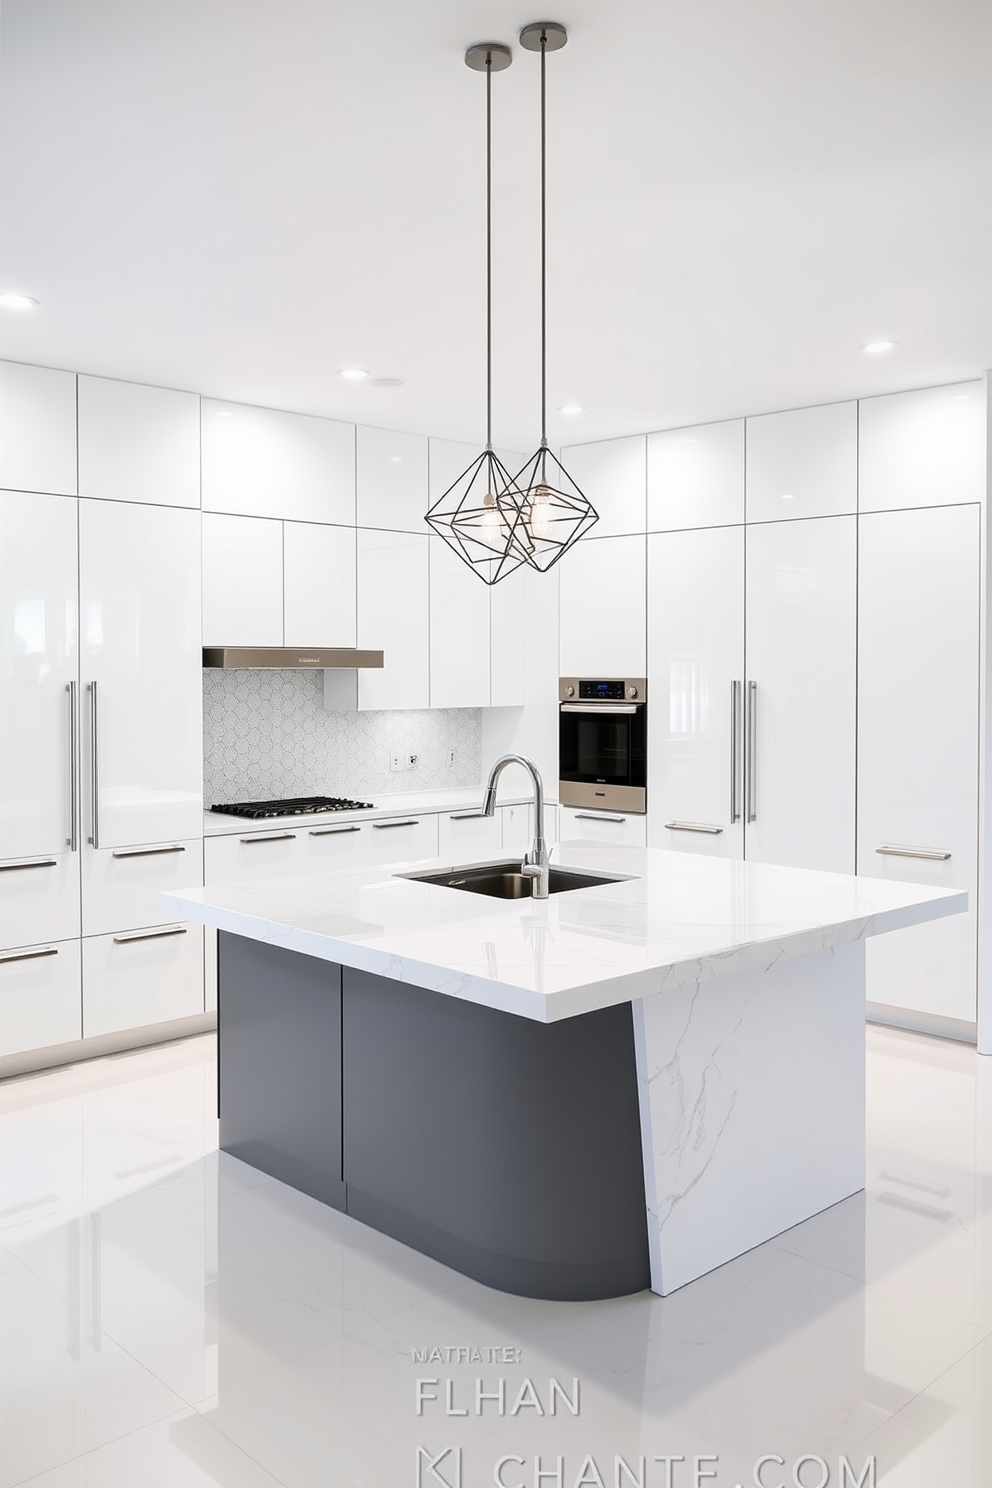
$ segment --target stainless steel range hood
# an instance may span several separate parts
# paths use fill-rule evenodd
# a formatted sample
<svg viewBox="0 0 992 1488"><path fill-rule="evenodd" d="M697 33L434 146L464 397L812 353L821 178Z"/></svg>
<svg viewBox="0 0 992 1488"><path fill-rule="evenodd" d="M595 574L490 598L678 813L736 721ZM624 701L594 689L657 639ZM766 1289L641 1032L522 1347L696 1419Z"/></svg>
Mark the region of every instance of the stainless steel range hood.
<svg viewBox="0 0 992 1488"><path fill-rule="evenodd" d="M379 650L348 648L238 647L203 647L203 667L208 668L259 668L304 669L383 668L383 652Z"/></svg>

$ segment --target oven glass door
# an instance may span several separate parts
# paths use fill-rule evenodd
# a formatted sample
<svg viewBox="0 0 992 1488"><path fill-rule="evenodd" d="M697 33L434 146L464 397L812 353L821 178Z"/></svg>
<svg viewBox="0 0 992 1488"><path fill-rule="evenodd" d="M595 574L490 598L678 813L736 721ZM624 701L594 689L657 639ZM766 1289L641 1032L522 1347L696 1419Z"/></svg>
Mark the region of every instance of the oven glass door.
<svg viewBox="0 0 992 1488"><path fill-rule="evenodd" d="M560 711L559 730L559 773L561 781L645 788L646 782L645 737L645 705L618 706L563 704Z"/></svg>

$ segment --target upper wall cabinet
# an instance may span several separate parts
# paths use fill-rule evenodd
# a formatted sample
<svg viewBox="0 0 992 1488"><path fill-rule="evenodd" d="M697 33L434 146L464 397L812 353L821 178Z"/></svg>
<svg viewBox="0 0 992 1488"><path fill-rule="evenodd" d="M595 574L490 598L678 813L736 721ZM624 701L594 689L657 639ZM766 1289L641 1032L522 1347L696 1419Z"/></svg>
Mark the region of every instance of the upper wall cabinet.
<svg viewBox="0 0 992 1488"><path fill-rule="evenodd" d="M197 394L83 375L78 380L79 494L85 497L184 507L200 507L200 422L199 399Z"/></svg>
<svg viewBox="0 0 992 1488"><path fill-rule="evenodd" d="M424 517L428 503L428 439L421 436L359 426L357 430L357 521L359 526L424 533Z"/></svg>
<svg viewBox="0 0 992 1488"><path fill-rule="evenodd" d="M620 534L643 533L646 527L646 440L643 435L565 448L561 452L562 463L598 514L599 521L591 530L591 535L597 538Z"/></svg>
<svg viewBox="0 0 992 1488"><path fill-rule="evenodd" d="M490 705L490 589L442 539L429 538L430 592L430 705L437 708L480 707Z"/></svg>
<svg viewBox="0 0 992 1488"><path fill-rule="evenodd" d="M325 670L325 704L330 710L423 709L429 707L429 564L427 535L360 529L358 535L358 647L384 650L384 668L363 670Z"/></svg>
<svg viewBox="0 0 992 1488"><path fill-rule="evenodd" d="M604 539L582 538L560 563L560 620L559 663L561 676L598 677L646 676L646 537L632 536Z"/></svg>
<svg viewBox="0 0 992 1488"><path fill-rule="evenodd" d="M203 645L252 646L282 646L284 635L283 564L283 525L275 521L204 513L202 520Z"/></svg>
<svg viewBox="0 0 992 1488"><path fill-rule="evenodd" d="M288 646L319 647L350 647L356 644L357 622L356 579L356 528L286 522L283 527L284 563L284 644Z"/></svg>
<svg viewBox="0 0 992 1488"><path fill-rule="evenodd" d="M817 406L750 418L746 422L746 521L757 522L855 513L857 509L858 445L858 410L855 402Z"/></svg>
<svg viewBox="0 0 992 1488"><path fill-rule="evenodd" d="M868 511L980 502L984 498L985 473L985 422L983 386L979 381L865 399L860 402L860 511Z"/></svg>
<svg viewBox="0 0 992 1488"><path fill-rule="evenodd" d="M744 519L744 421L740 419L651 434L647 441L647 530L661 531L741 524Z"/></svg>
<svg viewBox="0 0 992 1488"><path fill-rule="evenodd" d="M355 524L355 426L340 421L204 399L202 403L202 504L205 511L348 525Z"/></svg>
<svg viewBox="0 0 992 1488"><path fill-rule="evenodd" d="M2 363L0 367L0 488L68 495L76 495L76 376L72 373L16 363Z"/></svg>

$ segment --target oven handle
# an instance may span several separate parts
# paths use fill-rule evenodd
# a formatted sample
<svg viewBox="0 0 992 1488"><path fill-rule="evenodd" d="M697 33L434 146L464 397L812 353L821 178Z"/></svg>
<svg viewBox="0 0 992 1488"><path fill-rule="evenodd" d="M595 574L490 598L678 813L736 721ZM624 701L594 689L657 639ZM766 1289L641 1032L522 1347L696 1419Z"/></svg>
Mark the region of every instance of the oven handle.
<svg viewBox="0 0 992 1488"><path fill-rule="evenodd" d="M581 713L594 716L610 714L633 715L646 705L642 704L605 704L562 703L559 710L564 713Z"/></svg>

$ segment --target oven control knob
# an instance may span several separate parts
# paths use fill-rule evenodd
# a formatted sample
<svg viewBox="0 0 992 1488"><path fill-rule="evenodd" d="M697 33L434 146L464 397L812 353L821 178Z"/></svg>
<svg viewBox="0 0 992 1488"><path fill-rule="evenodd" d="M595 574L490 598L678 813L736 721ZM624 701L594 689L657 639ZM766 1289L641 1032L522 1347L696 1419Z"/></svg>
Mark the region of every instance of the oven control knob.
<svg viewBox="0 0 992 1488"><path fill-rule="evenodd" d="M638 689L634 686L630 686L627 690L628 697L632 699L637 697Z"/></svg>
<svg viewBox="0 0 992 1488"><path fill-rule="evenodd" d="M567 697L573 697L575 690L573 686L570 685L565 688L565 692Z"/></svg>

